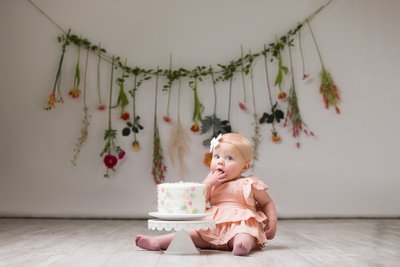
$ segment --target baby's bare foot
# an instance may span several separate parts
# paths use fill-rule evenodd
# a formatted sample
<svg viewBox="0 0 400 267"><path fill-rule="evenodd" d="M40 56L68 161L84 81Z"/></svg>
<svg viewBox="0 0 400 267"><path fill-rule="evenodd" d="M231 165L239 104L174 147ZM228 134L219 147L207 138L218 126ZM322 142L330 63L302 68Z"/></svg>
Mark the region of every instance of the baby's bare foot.
<svg viewBox="0 0 400 267"><path fill-rule="evenodd" d="M153 251L157 251L160 250L160 245L158 241L155 237L138 235L135 238L136 247L137 246L141 248Z"/></svg>
<svg viewBox="0 0 400 267"><path fill-rule="evenodd" d="M240 243L235 244L234 249L233 247L232 254L235 256L244 256L249 254L251 250L251 246L249 246L243 243L239 242Z"/></svg>

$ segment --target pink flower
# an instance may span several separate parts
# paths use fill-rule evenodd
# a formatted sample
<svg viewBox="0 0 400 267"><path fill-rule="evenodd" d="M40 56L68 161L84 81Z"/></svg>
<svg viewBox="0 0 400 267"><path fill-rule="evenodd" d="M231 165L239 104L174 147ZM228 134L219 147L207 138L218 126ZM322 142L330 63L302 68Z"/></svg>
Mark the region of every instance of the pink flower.
<svg viewBox="0 0 400 267"><path fill-rule="evenodd" d="M305 80L311 75L307 74L303 74L302 80L304 81Z"/></svg>
<svg viewBox="0 0 400 267"><path fill-rule="evenodd" d="M170 116L165 115L164 117L163 115L163 120L168 123L170 123L172 119L171 118Z"/></svg>
<svg viewBox="0 0 400 267"><path fill-rule="evenodd" d="M111 154L107 154L104 158L103 161L106 167L110 169L114 169L112 168L117 164L118 160L119 159L115 156Z"/></svg>
<svg viewBox="0 0 400 267"><path fill-rule="evenodd" d="M192 201L188 201L187 204L190 206L192 206Z"/></svg>
<svg viewBox="0 0 400 267"><path fill-rule="evenodd" d="M247 111L247 107L246 104L242 103L244 102L239 102L239 106L241 110L246 111Z"/></svg>

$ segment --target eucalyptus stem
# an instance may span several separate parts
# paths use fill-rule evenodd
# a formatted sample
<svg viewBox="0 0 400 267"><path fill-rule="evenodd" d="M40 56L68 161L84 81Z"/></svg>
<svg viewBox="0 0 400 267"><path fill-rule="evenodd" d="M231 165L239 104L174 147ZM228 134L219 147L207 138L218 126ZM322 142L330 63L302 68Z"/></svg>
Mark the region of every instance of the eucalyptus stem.
<svg viewBox="0 0 400 267"><path fill-rule="evenodd" d="M211 64L210 67L210 74L212 79L213 89L214 96L214 100L213 115L216 116L216 110L217 100L216 87L216 83L214 75L212 69Z"/></svg>
<svg viewBox="0 0 400 267"><path fill-rule="evenodd" d="M299 38L298 39L299 43L299 47L301 56L302 64L303 78L306 73L305 68L305 63L303 51L302 44L301 34L301 30L299 30L298 34Z"/></svg>
<svg viewBox="0 0 400 267"><path fill-rule="evenodd" d="M254 111L254 115L256 112L256 105L255 94L254 83L253 72L252 63L250 63L250 74L252 90L252 96ZM249 50L249 54L251 55L251 50Z"/></svg>
<svg viewBox="0 0 400 267"><path fill-rule="evenodd" d="M112 100L112 98L113 83L114 65L114 56L112 57L111 68L111 77L110 82L109 99L109 108L108 106L109 112L109 121L108 125L110 130L112 128L111 119ZM110 153L110 148L109 151Z"/></svg>
<svg viewBox="0 0 400 267"><path fill-rule="evenodd" d="M181 92L181 79L179 76L178 83L178 103L177 114L178 112L177 117L177 119L179 124L181 123L180 120L180 108Z"/></svg>
<svg viewBox="0 0 400 267"><path fill-rule="evenodd" d="M319 47L317 43L314 35L310 24L308 19L307 18L306 22L310 31L311 35L317 51L321 64L323 70L325 70L325 67L323 61L322 56L320 52Z"/></svg>
<svg viewBox="0 0 400 267"><path fill-rule="evenodd" d="M228 109L228 121L230 121L231 105L231 101L232 89L233 75L230 79L229 84L229 96L228 100L229 98Z"/></svg>
<svg viewBox="0 0 400 267"><path fill-rule="evenodd" d="M169 116L170 106L170 101L171 95L172 87L173 86L169 87L168 91L168 95L167 110L167 116ZM170 62L169 69L171 75L172 73L172 54L170 54Z"/></svg>
<svg viewBox="0 0 400 267"><path fill-rule="evenodd" d="M267 53L264 53L264 60L266 79L268 95L269 102L271 106L272 108L273 106L272 96L271 92L269 78L268 70L268 66ZM273 133L276 133L275 124L275 120L273 120L272 123ZM266 45L264 43L264 50L266 49Z"/></svg>
<svg viewBox="0 0 400 267"><path fill-rule="evenodd" d="M244 100L244 104L248 103L247 102L246 86L245 82L244 73L245 69L244 71L244 60L243 51L243 47L241 44L241 73L243 88Z"/></svg>
<svg viewBox="0 0 400 267"><path fill-rule="evenodd" d="M101 105L102 101L101 97L100 80L100 74L101 58L101 45L99 42L98 56L97 73L97 87L99 102Z"/></svg>
<svg viewBox="0 0 400 267"><path fill-rule="evenodd" d="M135 125L136 115L136 103L135 105L136 100L137 80L137 75L134 75L134 88L132 90L132 120L132 124ZM136 132L133 132L134 136L134 141L137 141L136 136Z"/></svg>
<svg viewBox="0 0 400 267"><path fill-rule="evenodd" d="M88 61L89 50L87 50L86 55L85 61L84 78L83 95L84 102L84 106L85 110L87 108L86 99L86 87L87 77Z"/></svg>

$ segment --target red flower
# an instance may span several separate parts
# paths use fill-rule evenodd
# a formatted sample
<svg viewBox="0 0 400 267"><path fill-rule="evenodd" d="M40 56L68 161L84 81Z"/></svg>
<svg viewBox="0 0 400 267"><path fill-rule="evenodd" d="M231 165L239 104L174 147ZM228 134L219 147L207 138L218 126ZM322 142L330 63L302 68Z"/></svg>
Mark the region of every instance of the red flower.
<svg viewBox="0 0 400 267"><path fill-rule="evenodd" d="M120 159L124 158L125 154L126 156L125 150L124 152L123 150L119 152L118 157Z"/></svg>
<svg viewBox="0 0 400 267"><path fill-rule="evenodd" d="M121 119L125 121L129 120L130 115L129 112L123 112L122 114L121 112L120 119Z"/></svg>
<svg viewBox="0 0 400 267"><path fill-rule="evenodd" d="M114 169L112 168L117 164L118 160L119 159L115 156L111 154L107 154L104 158L103 160L106 167L110 169Z"/></svg>
<svg viewBox="0 0 400 267"><path fill-rule="evenodd" d="M193 132L197 132L201 129L200 128L198 124L193 124L191 127L191 131Z"/></svg>
<svg viewBox="0 0 400 267"><path fill-rule="evenodd" d="M170 123L172 119L171 118L170 116L165 115L164 117L163 115L163 120L168 123Z"/></svg>

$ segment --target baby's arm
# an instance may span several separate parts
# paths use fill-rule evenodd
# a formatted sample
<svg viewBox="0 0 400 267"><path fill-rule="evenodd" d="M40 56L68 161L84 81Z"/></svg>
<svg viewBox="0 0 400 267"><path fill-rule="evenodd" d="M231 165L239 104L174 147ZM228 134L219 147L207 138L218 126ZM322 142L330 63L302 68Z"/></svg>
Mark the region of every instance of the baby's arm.
<svg viewBox="0 0 400 267"><path fill-rule="evenodd" d="M277 217L276 208L273 200L272 199L265 190L254 190L254 196L259 205L261 209L267 217L267 220L264 222L266 226L264 228L267 239L273 239L276 233L277 227Z"/></svg>

